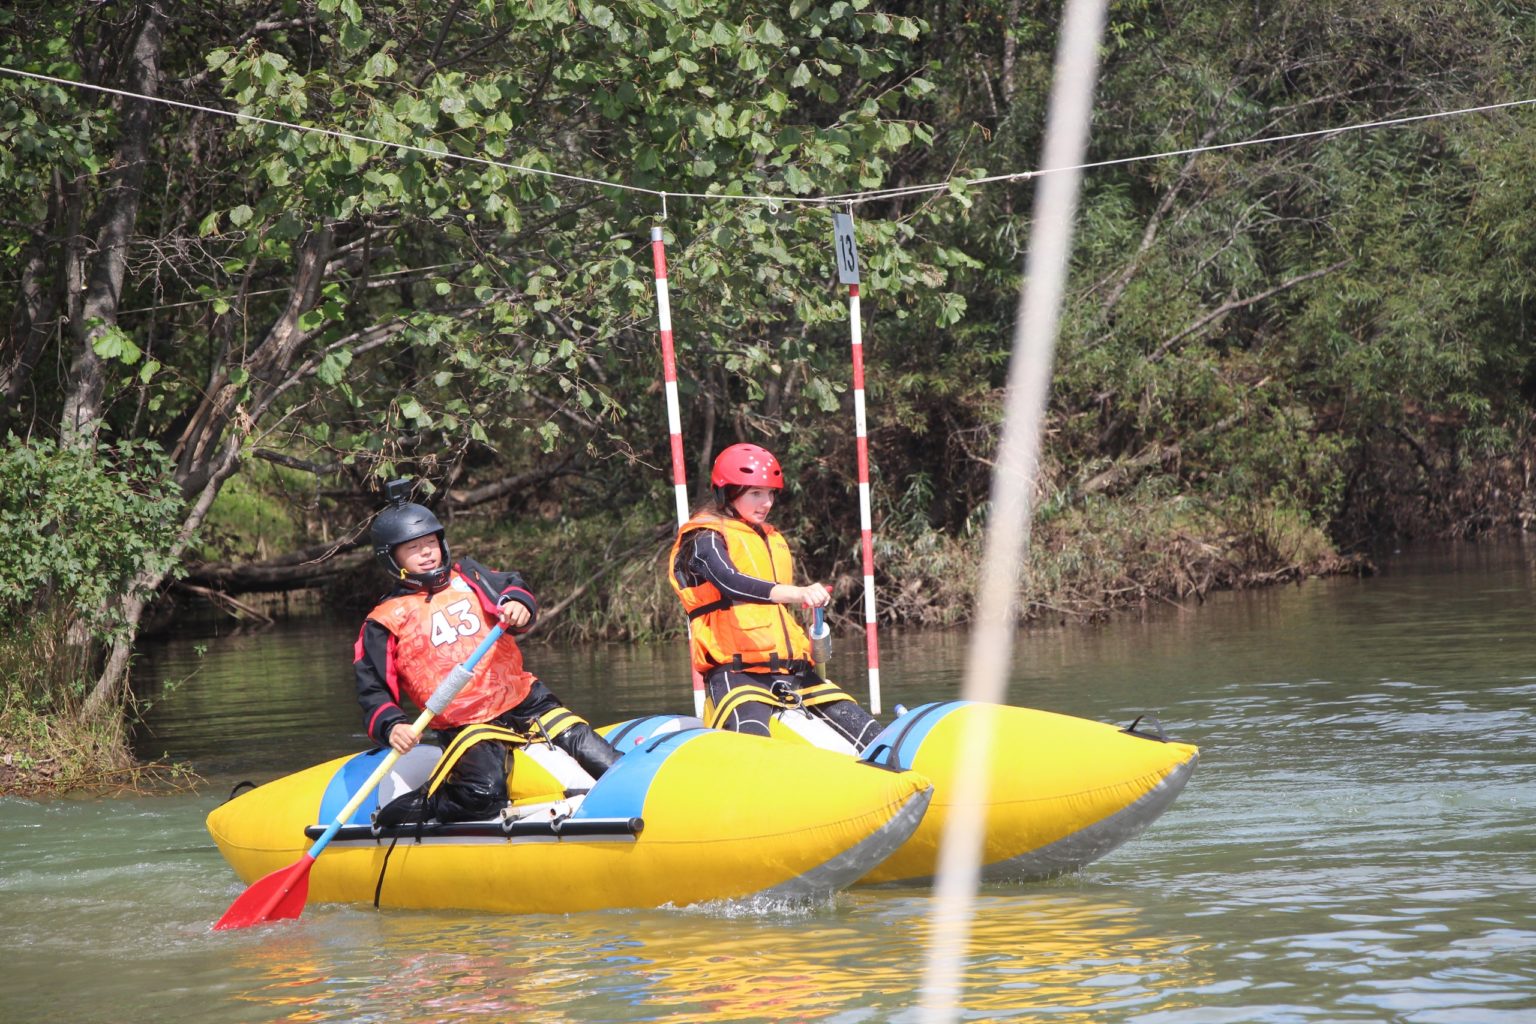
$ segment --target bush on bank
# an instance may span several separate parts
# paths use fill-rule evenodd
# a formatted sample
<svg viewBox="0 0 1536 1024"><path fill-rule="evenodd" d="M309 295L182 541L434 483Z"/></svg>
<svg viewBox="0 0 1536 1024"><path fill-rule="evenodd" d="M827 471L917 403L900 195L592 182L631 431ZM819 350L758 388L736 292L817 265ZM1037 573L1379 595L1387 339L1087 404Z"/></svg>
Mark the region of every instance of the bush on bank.
<svg viewBox="0 0 1536 1024"><path fill-rule="evenodd" d="M182 502L169 485L164 457L154 444L124 441L110 446L69 446L42 439L22 439L11 434L0 445L0 619L8 624L0 640L0 794L38 789L58 791L127 779L136 769L128 747L130 719L122 714L86 714L86 695L97 670L103 644L123 633L112 597L135 589L134 581L146 571L166 566Z"/></svg>

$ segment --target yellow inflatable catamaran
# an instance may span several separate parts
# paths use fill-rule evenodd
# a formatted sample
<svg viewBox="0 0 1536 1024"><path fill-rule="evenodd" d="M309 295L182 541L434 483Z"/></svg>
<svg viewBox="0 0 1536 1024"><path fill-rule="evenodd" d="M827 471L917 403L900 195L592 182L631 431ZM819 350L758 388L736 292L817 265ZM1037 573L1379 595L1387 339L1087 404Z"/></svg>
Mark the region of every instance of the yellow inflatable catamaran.
<svg viewBox="0 0 1536 1024"><path fill-rule="evenodd" d="M1137 835L1170 806L1192 775L1200 756L1197 747L1168 739L1152 716L1143 716L1126 728L1043 710L960 701L925 703L901 714L864 750L862 761L890 769L917 771L934 784L931 806L909 840L860 880L864 883L929 881L935 873L939 845L952 808L979 797L975 784L960 777L962 746L986 743L984 813L983 880L1016 882L1042 879L1079 869ZM782 706L770 721L774 736L797 744L854 754L847 742L801 708Z"/></svg>
<svg viewBox="0 0 1536 1024"><path fill-rule="evenodd" d="M1079 869L1138 834L1171 804L1196 769L1198 750L1139 720L1127 728L1034 709L949 701L917 706L886 727L860 758L818 747L836 742L822 723L794 709L782 709L773 722L777 741L707 729L690 716L654 715L601 730L625 756L595 783L558 750L536 743L514 751L509 813L495 821L376 829L372 812L427 780L441 752L426 744L400 759L377 795L360 806L312 869L310 899L387 906L541 912L672 905L763 897L773 900L818 899L853 883L920 883L932 878L946 821L954 808L979 794L957 775L961 747L987 741L983 879L1026 882ZM324 763L244 793L212 812L207 824L224 857L249 883L293 861L380 762L381 750Z"/></svg>
<svg viewBox="0 0 1536 1024"><path fill-rule="evenodd" d="M866 875L913 835L930 800L931 787L916 771L884 769L827 751L697 727L696 719L651 719L643 730L629 729L624 757L595 782L554 748L534 743L514 751L509 813L494 821L377 829L371 824L374 810L426 781L441 751L425 744L399 760L377 794L359 807L315 862L308 882L311 901L532 913L663 906L755 898L786 901L822 898ZM377 750L318 765L243 793L211 812L207 825L221 852L247 884L294 861L337 815L385 755Z"/></svg>

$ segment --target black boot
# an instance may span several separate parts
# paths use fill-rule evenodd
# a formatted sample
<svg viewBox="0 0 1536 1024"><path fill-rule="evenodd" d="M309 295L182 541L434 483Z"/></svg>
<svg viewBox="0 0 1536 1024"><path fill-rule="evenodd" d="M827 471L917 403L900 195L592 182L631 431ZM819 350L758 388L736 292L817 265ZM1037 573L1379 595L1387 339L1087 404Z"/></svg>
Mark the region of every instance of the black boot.
<svg viewBox="0 0 1536 1024"><path fill-rule="evenodd" d="M444 822L491 820L497 818L507 803L506 785L487 787L471 783L460 782L451 777L432 798L434 817Z"/></svg>
<svg viewBox="0 0 1536 1024"><path fill-rule="evenodd" d="M619 760L621 756L618 751L599 735L586 722L580 722L566 729L553 739L553 744L571 755L584 770L595 779L601 777L607 769Z"/></svg>
<svg viewBox="0 0 1536 1024"><path fill-rule="evenodd" d="M408 825L419 825L427 823L435 819L434 801L426 795L425 790L419 788L400 795L376 811L373 820L375 827L385 829Z"/></svg>

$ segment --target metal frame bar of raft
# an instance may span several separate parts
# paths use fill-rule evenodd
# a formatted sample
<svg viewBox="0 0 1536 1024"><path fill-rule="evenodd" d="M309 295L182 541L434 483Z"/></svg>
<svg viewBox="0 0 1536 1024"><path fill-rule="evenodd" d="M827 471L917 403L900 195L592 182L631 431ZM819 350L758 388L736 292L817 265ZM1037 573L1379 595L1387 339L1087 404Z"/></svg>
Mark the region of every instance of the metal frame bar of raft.
<svg viewBox="0 0 1536 1024"><path fill-rule="evenodd" d="M644 830L644 820L638 817L618 818L567 819L531 821L526 819L405 825L379 828L366 824L344 826L333 836L338 842L402 839L495 838L513 839L526 838L600 838L635 839ZM306 838L316 838L325 831L325 826L313 825L305 829Z"/></svg>

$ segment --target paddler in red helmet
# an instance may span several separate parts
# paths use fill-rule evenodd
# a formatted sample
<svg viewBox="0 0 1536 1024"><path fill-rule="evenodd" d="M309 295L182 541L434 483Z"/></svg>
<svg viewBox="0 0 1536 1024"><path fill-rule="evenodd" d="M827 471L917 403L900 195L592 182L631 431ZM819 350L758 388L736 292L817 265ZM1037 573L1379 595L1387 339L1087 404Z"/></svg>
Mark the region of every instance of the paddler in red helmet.
<svg viewBox="0 0 1536 1024"><path fill-rule="evenodd" d="M716 457L711 476L713 499L681 526L669 560L669 578L690 619L692 664L703 676L713 710L708 717L712 727L766 736L775 710L799 707L827 723L856 750L861 750L880 732L880 724L843 690L819 677L807 635L790 610L794 606L825 608L832 597L823 584L795 585L793 559L783 535L766 521L783 486L783 472L775 456L760 445L744 443L729 446Z"/></svg>

